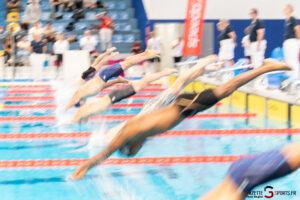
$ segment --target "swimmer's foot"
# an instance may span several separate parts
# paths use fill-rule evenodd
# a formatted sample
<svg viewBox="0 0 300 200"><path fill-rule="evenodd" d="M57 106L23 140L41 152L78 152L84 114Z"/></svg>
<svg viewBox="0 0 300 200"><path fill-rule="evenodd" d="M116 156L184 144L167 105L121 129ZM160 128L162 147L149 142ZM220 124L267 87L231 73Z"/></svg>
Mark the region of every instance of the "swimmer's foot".
<svg viewBox="0 0 300 200"><path fill-rule="evenodd" d="M144 53L147 57L152 58L156 57L160 57L160 53L154 50L146 49Z"/></svg>
<svg viewBox="0 0 300 200"><path fill-rule="evenodd" d="M119 52L112 52L111 55L111 57L115 57L115 56L119 55Z"/></svg>
<svg viewBox="0 0 300 200"><path fill-rule="evenodd" d="M106 50L107 53L111 53L116 50L118 49L116 47L112 47Z"/></svg>
<svg viewBox="0 0 300 200"><path fill-rule="evenodd" d="M263 69L264 67L269 69L269 71L275 71L290 70L292 69L287 63L278 61L273 59L265 59L264 64L262 67Z"/></svg>
<svg viewBox="0 0 300 200"><path fill-rule="evenodd" d="M218 56L213 54L213 55L208 56L200 59L198 60L196 66L201 68L205 68L206 66L217 61L218 60Z"/></svg>
<svg viewBox="0 0 300 200"><path fill-rule="evenodd" d="M118 82L119 83L128 83L129 81L121 76L120 76L117 78Z"/></svg>

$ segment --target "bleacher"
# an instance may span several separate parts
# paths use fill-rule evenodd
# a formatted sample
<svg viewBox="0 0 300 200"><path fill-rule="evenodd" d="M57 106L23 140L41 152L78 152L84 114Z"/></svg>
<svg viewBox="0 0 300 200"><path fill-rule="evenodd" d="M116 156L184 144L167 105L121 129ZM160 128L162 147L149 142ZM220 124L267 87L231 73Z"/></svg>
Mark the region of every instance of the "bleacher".
<svg viewBox="0 0 300 200"><path fill-rule="evenodd" d="M131 0L101 0L106 4L109 15L114 21L116 28L114 34L112 38L113 45L116 46L121 53L129 53L134 42L140 42L140 32L137 27L137 19L134 18L134 11L131 5ZM105 9L94 9L85 13L85 18L80 20L75 23L75 30L71 32L67 32L65 28L72 20L73 12L63 12L63 19L50 19L51 9L49 4L49 0L40 0L42 11L41 22L44 26L48 21L52 22L52 26L56 31L65 33L66 37L73 36L77 38L78 42L71 43L70 48L73 49L79 49L79 40L83 37L83 32L91 27L92 24L100 24L100 21L94 16ZM98 33L94 31L94 36L96 36L99 42L97 49L100 51L101 50L100 37ZM26 6L27 0L21 0L24 10ZM24 14L25 13L20 13L21 20Z"/></svg>

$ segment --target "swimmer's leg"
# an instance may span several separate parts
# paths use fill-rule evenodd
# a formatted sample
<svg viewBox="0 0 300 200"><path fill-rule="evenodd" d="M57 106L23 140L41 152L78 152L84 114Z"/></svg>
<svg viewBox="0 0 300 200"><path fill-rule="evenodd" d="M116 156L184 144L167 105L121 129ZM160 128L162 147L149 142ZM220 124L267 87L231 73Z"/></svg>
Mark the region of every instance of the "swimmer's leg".
<svg viewBox="0 0 300 200"><path fill-rule="evenodd" d="M205 67L210 64L217 61L218 57L216 55L212 55L204 58L199 59L196 65L195 65L185 73L184 74L179 76L172 86L170 88L171 92L176 95L188 84L199 76L205 73L206 71Z"/></svg>
<svg viewBox="0 0 300 200"><path fill-rule="evenodd" d="M285 63L270 59L266 59L264 63L261 67L257 68L254 69L241 74L235 77L231 80L225 84L214 89L213 90L214 93L216 97L220 100L230 95L236 90L240 87L259 76L265 73L275 71L287 70L291 70L291 68Z"/></svg>
<svg viewBox="0 0 300 200"><path fill-rule="evenodd" d="M98 114L103 112L107 110L112 103L112 102L111 98L107 95L103 97L90 103L88 103L79 108L79 109L76 113L73 119L72 118L72 123L76 123L80 120L89 116L93 114Z"/></svg>
<svg viewBox="0 0 300 200"><path fill-rule="evenodd" d="M127 59L119 63L124 71L129 68L145 60L152 59L150 58L158 57L159 55L159 53L153 50L149 50L147 49L142 53L132 56L131 56Z"/></svg>
<svg viewBox="0 0 300 200"><path fill-rule="evenodd" d="M93 67L97 70L95 71L99 71L106 63L107 65L107 62L120 53L118 52L112 52L112 53L107 55L102 59L95 65Z"/></svg>
<svg viewBox="0 0 300 200"><path fill-rule="evenodd" d="M95 68L96 68L96 67L104 58L112 53L113 53L114 50L116 50L116 47L111 47L113 48L108 49L103 53L101 54L96 58L91 66Z"/></svg>
<svg viewBox="0 0 300 200"><path fill-rule="evenodd" d="M120 76L119 77L113 80L111 80L107 81L104 87L105 88L111 87L113 85L120 83L126 83L130 82L126 79Z"/></svg>
<svg viewBox="0 0 300 200"><path fill-rule="evenodd" d="M148 75L137 81L132 81L132 85L135 91L136 92L137 92L144 88L149 84L154 81L160 79L160 78L171 74L177 72L177 71L178 70L169 68L160 72Z"/></svg>

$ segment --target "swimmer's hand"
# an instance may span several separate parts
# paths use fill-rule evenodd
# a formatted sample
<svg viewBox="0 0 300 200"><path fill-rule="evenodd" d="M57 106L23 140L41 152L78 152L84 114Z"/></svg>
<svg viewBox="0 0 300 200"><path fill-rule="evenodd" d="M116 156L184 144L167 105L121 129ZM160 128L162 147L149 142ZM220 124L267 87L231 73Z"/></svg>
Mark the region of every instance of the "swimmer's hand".
<svg viewBox="0 0 300 200"><path fill-rule="evenodd" d="M87 172L89 168L87 165L83 165L81 166L76 170L75 171L72 175L72 176L67 179L71 181L78 180L79 180L83 178Z"/></svg>
<svg viewBox="0 0 300 200"><path fill-rule="evenodd" d="M117 49L116 47L112 47L106 50L107 53L111 53Z"/></svg>

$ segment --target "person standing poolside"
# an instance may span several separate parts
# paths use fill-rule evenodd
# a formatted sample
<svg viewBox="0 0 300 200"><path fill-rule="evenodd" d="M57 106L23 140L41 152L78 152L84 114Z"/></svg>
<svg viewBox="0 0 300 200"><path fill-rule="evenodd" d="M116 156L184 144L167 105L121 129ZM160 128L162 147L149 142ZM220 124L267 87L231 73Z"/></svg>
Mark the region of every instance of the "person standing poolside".
<svg viewBox="0 0 300 200"><path fill-rule="evenodd" d="M300 31L299 26L295 17L293 17L293 7L290 5L286 5L284 9L284 13L286 17L285 24L284 42L283 45L285 61L294 69L288 73L293 78L298 78L300 77L299 68L299 57L300 45L299 41L300 37Z"/></svg>
<svg viewBox="0 0 300 200"><path fill-rule="evenodd" d="M255 67L258 67L262 65L264 60L266 47L266 40L264 40L265 29L265 25L264 24L258 17L258 10L254 8L250 10L250 15L252 19L252 21L249 27L250 27L249 36L250 40L251 58L252 65Z"/></svg>

